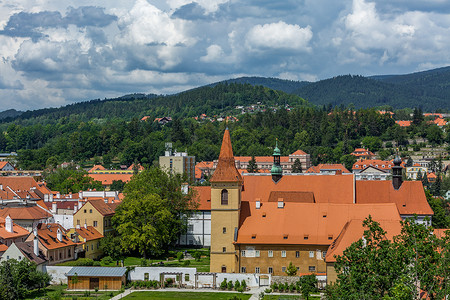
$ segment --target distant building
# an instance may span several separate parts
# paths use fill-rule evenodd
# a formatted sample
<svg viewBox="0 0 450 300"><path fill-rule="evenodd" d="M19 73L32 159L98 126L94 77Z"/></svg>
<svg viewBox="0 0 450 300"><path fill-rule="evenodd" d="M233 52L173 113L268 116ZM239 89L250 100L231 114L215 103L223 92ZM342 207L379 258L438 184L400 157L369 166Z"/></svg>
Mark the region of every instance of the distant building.
<svg viewBox="0 0 450 300"><path fill-rule="evenodd" d="M340 164L320 164L317 166L313 166L304 172L307 173L322 174L333 175L337 175L345 173L352 173L347 169L346 169L344 165Z"/></svg>
<svg viewBox="0 0 450 300"><path fill-rule="evenodd" d="M104 236L113 232L112 222L112 218L119 203L105 203L105 200L101 199L97 199L93 200L89 200L83 204L73 216L74 225L73 227L77 228L92 226Z"/></svg>
<svg viewBox="0 0 450 300"><path fill-rule="evenodd" d="M35 263L38 271L44 272L45 265L48 265L48 261L43 253L39 248L38 243L38 239L32 241L26 242L16 242L10 245L4 253L0 256L0 261L6 261L12 259L19 261L26 259L30 261Z"/></svg>
<svg viewBox="0 0 450 300"><path fill-rule="evenodd" d="M357 173L355 173L355 179L358 180L387 180L389 179L391 175L390 170L382 169L376 167L371 165L369 165Z"/></svg>
<svg viewBox="0 0 450 300"><path fill-rule="evenodd" d="M375 154L368 150L368 149L361 148L357 148L350 154L356 157L358 158L356 159L371 159L375 158Z"/></svg>
<svg viewBox="0 0 450 300"><path fill-rule="evenodd" d="M420 165L419 163L415 163L414 165L410 167L406 167L406 175L408 179L416 180L420 170L422 177L426 174L428 173L428 168L425 166Z"/></svg>
<svg viewBox="0 0 450 300"><path fill-rule="evenodd" d="M130 181L135 172L134 167L134 163L127 168L125 165L123 169L119 169L113 170L104 168L102 165L94 165L88 172L88 176L96 181L100 181L102 185L107 189L109 189L111 185L114 181L121 181L125 183ZM137 170L140 172L145 169L139 163Z"/></svg>
<svg viewBox="0 0 450 300"><path fill-rule="evenodd" d="M399 120L395 121L396 123L397 124L401 127L407 127L411 126L412 122L413 121L407 120Z"/></svg>
<svg viewBox="0 0 450 300"><path fill-rule="evenodd" d="M158 122L158 124L163 125L164 125L172 121L172 118L170 117L163 117L161 118L156 118L155 117L154 122Z"/></svg>
<svg viewBox="0 0 450 300"><path fill-rule="evenodd" d="M171 150L166 150L164 156L159 156L159 165L162 170L173 173L178 174L184 174L188 177L191 182L195 182L195 156L188 156L188 152L174 152L173 154Z"/></svg>

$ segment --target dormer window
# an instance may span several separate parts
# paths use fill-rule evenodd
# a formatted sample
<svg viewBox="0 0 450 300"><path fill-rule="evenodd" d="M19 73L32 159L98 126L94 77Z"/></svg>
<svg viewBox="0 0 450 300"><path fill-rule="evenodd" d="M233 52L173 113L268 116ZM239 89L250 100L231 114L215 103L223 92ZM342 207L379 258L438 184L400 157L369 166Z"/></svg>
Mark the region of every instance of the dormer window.
<svg viewBox="0 0 450 300"><path fill-rule="evenodd" d="M224 205L228 205L228 191L225 189L224 188L221 192L221 204Z"/></svg>

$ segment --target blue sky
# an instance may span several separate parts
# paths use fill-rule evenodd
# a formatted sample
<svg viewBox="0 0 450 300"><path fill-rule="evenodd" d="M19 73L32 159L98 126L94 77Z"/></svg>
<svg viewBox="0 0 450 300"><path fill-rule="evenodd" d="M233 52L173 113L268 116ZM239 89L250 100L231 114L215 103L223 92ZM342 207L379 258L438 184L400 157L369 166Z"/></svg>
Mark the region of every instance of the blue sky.
<svg viewBox="0 0 450 300"><path fill-rule="evenodd" d="M86 0L0 0L0 110L12 108L23 110L47 107L56 107L78 101L117 96L135 92L169 94L221 80L243 76L260 76L313 81L344 74L374 75L379 74L402 74L450 65L450 3L446 0L381 0L377 1L361 0L229 0L140 0L128 1L102 0L98 1Z"/></svg>

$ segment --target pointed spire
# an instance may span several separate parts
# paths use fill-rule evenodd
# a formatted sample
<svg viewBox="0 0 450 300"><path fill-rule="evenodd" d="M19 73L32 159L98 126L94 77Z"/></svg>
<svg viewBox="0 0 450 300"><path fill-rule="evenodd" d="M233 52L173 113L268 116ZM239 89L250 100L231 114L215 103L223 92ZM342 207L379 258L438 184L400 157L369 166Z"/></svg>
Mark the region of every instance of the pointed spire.
<svg viewBox="0 0 450 300"><path fill-rule="evenodd" d="M228 128L227 128L224 133L222 144L217 166L210 181L211 182L243 182L242 177L236 168L235 163L232 147L230 135Z"/></svg>

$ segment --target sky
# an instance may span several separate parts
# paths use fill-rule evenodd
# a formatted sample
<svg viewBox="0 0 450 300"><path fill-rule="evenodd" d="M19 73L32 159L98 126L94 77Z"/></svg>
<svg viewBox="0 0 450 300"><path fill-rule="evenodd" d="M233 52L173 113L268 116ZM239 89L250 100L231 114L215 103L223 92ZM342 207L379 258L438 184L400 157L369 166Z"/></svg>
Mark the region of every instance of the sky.
<svg viewBox="0 0 450 300"><path fill-rule="evenodd" d="M47 107L57 107L79 101L116 97L130 93L170 94L222 80L244 76L258 76L297 80L315 81L345 74L363 75L404 74L450 65L450 4L448 0L253 0L78 0L0 0L0 110L12 109L29 110Z"/></svg>

